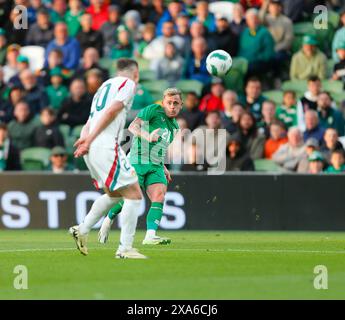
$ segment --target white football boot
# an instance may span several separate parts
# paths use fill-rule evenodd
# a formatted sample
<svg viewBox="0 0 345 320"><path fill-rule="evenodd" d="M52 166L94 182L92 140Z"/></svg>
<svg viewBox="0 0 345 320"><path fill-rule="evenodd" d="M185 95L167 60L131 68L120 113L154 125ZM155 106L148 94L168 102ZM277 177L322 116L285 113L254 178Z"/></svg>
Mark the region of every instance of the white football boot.
<svg viewBox="0 0 345 320"><path fill-rule="evenodd" d="M79 226L72 226L74 227L70 227L69 232L74 239L77 246L77 248L80 252L82 254L86 256L87 254L88 256L87 241L87 235L80 235L79 230Z"/></svg>
<svg viewBox="0 0 345 320"><path fill-rule="evenodd" d="M121 251L118 249L115 255L116 258L119 259L146 259L148 258L144 255L138 252L138 250L134 248L132 248L127 250Z"/></svg>
<svg viewBox="0 0 345 320"><path fill-rule="evenodd" d="M152 236L154 237L147 237L143 240L142 244L145 245L167 245L171 243L171 239L157 236Z"/></svg>

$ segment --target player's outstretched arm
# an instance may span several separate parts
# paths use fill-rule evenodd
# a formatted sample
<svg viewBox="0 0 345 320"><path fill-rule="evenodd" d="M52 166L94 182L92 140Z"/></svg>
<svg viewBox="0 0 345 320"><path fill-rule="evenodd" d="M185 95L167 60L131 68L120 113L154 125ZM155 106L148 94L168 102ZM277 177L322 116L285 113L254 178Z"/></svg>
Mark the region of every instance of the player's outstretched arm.
<svg viewBox="0 0 345 320"><path fill-rule="evenodd" d="M108 127L110 123L114 120L124 107L123 102L119 101L114 101L110 107L105 110L102 116L97 123L94 129L84 137L78 140L75 145L77 149L74 154L75 157L80 157L88 153L89 148L91 144L95 139L104 129Z"/></svg>
<svg viewBox="0 0 345 320"><path fill-rule="evenodd" d="M128 130L135 136L139 137L146 140L150 142L157 142L159 138L160 137L158 133L160 130L160 128L158 128L150 133L143 128L144 122L143 120L137 117L138 118L135 118L129 126Z"/></svg>

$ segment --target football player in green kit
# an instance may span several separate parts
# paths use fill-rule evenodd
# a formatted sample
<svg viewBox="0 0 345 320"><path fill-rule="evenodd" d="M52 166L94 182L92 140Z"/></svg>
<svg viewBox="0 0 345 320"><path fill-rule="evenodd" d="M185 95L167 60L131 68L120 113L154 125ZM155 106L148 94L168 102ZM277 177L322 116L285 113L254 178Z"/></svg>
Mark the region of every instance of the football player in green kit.
<svg viewBox="0 0 345 320"><path fill-rule="evenodd" d="M181 110L183 104L181 91L176 88L168 88L163 95L162 106L157 104L153 104L141 110L129 127L129 131L134 135L132 146L130 152L130 161L138 176L140 186L145 190L151 202L151 206L146 218L147 230L143 244L149 245L166 244L170 244L171 239L159 237L156 233L159 226L162 215L164 199L167 190L167 186L171 179L170 173L164 165L164 161L168 146L171 144L179 128L176 118ZM113 207L105 218L99 233L99 242L104 243L107 241L109 232L114 218L122 211L123 200Z"/></svg>

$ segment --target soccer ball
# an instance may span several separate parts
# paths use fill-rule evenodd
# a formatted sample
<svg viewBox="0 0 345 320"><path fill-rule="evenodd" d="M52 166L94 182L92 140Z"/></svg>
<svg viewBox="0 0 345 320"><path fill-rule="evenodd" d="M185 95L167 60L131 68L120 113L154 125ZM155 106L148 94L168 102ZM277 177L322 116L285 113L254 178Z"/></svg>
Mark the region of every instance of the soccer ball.
<svg viewBox="0 0 345 320"><path fill-rule="evenodd" d="M220 77L226 75L229 71L232 65L232 59L230 55L230 54L223 50L215 50L210 53L207 57L206 62L206 66L209 73L214 76Z"/></svg>

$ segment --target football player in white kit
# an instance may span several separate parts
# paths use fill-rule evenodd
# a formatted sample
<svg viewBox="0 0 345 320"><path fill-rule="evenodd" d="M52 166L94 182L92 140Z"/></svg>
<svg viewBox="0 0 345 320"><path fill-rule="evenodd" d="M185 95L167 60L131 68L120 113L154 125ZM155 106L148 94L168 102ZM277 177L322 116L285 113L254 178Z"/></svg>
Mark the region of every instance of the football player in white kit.
<svg viewBox="0 0 345 320"><path fill-rule="evenodd" d="M96 189L102 189L106 192L96 200L82 223L78 226L73 226L68 230L75 240L78 250L84 255L88 255L87 242L87 236L93 226L100 220L104 213L108 212L113 206L123 198L124 199L122 223L119 248L116 253L116 258L127 258L142 259L147 258L132 247L133 243L142 196L135 170L130 164L124 152L119 145L121 132L125 126L127 111L131 108L133 101L137 84L139 80L139 73L137 61L130 59L118 59L117 64L117 76L103 83L94 96L89 119L83 128L80 137L75 144L76 149L73 156L78 157L83 156L92 177Z"/></svg>

